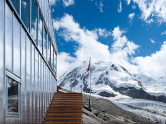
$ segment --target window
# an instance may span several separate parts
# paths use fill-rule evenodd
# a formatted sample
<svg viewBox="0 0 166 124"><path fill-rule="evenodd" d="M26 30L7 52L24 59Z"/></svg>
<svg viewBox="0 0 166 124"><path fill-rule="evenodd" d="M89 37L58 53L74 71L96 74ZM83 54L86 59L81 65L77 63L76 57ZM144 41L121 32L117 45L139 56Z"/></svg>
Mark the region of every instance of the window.
<svg viewBox="0 0 166 124"><path fill-rule="evenodd" d="M53 71L54 67L53 64L54 66L53 61L54 61L53 54L54 54L53 51L53 45L51 43L51 67Z"/></svg>
<svg viewBox="0 0 166 124"><path fill-rule="evenodd" d="M13 61L14 59L13 64L14 62L13 67L13 72L19 76L20 76L20 25L18 21L14 15L13 20L13 49L14 47L13 52Z"/></svg>
<svg viewBox="0 0 166 124"><path fill-rule="evenodd" d="M7 82L7 115L12 116L10 115L14 115L16 116L20 115L20 94L19 96L20 92L20 79L14 75L7 71L6 70L7 74L6 80Z"/></svg>
<svg viewBox="0 0 166 124"><path fill-rule="evenodd" d="M51 65L50 62L51 64L50 60L50 56L51 58L50 53L51 48L50 50L51 44L50 46L51 41L49 35L48 37L47 50L47 63L48 61L49 65Z"/></svg>
<svg viewBox="0 0 166 124"><path fill-rule="evenodd" d="M54 51L54 73L56 77L56 64L57 60L55 59L57 59L56 54Z"/></svg>
<svg viewBox="0 0 166 124"><path fill-rule="evenodd" d="M19 14L19 0L10 0L18 14Z"/></svg>
<svg viewBox="0 0 166 124"><path fill-rule="evenodd" d="M36 43L37 37L37 6L35 0L32 0L31 5L32 6L31 9L32 7L31 14L31 34L35 43L38 44Z"/></svg>
<svg viewBox="0 0 166 124"><path fill-rule="evenodd" d="M40 12L39 12L38 25L38 47L41 53L44 51L42 51L43 41L43 23Z"/></svg>
<svg viewBox="0 0 166 124"><path fill-rule="evenodd" d="M5 43L6 45L5 44L6 49L4 50L6 50L5 54L6 60L6 68L12 71L12 13L8 5L6 5L5 8L5 16L6 20L5 25L5 32L6 36L5 39Z"/></svg>
<svg viewBox="0 0 166 124"><path fill-rule="evenodd" d="M30 15L29 17L30 13L29 15L30 11L29 12L30 8L29 10L30 7L29 4L29 0L21 0L21 18L23 22L27 29L28 30L29 30L29 26L30 22L29 23L30 19L29 20Z"/></svg>
<svg viewBox="0 0 166 124"><path fill-rule="evenodd" d="M47 53L46 55L47 49L47 35L45 27L44 29L44 33L43 46L43 54L46 59L46 57Z"/></svg>

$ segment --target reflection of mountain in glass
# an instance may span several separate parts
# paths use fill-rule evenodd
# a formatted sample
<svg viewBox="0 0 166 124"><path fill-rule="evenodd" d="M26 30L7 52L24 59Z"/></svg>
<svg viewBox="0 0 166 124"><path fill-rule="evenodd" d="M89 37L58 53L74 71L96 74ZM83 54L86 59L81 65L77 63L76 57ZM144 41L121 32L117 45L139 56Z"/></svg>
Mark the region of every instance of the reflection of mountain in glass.
<svg viewBox="0 0 166 124"><path fill-rule="evenodd" d="M8 79L8 112L18 112L18 83L15 81L11 79Z"/></svg>

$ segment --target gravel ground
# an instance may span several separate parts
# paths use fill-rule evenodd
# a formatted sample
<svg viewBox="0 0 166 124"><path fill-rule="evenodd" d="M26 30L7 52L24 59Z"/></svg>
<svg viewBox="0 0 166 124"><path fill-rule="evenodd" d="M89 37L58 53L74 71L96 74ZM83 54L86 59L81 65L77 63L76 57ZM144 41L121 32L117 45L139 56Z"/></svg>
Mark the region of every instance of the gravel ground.
<svg viewBox="0 0 166 124"><path fill-rule="evenodd" d="M116 105L109 100L102 98L91 97L91 106L92 110L91 112L85 109L88 105L88 100L89 96L83 94L83 107L84 105L83 114L83 120L84 124L154 124L154 122L153 122L133 113L126 111Z"/></svg>

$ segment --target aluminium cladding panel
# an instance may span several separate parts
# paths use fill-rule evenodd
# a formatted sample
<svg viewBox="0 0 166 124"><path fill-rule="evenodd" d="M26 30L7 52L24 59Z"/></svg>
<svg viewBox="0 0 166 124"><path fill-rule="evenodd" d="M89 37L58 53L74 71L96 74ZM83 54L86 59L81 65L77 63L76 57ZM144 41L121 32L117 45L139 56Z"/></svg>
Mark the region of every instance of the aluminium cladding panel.
<svg viewBox="0 0 166 124"><path fill-rule="evenodd" d="M25 70L25 66L26 68L25 63L25 49L26 51L25 46L26 48L25 44L26 40L25 42L26 38L26 34L23 28L21 30L21 123L26 123L26 106L25 101L26 103L26 96L25 98L26 92L25 93L26 89L25 84L26 80L26 76L24 75L26 75Z"/></svg>
<svg viewBox="0 0 166 124"><path fill-rule="evenodd" d="M4 76L4 0L2 0L0 3L0 102L1 100L0 105L0 123L2 124L4 123L5 113L4 114L5 110L4 110L5 108L5 103L4 99L5 95L5 91L2 89L6 89L3 87L5 86L4 83L5 85Z"/></svg>
<svg viewBox="0 0 166 124"><path fill-rule="evenodd" d="M39 116L40 118L39 111L39 107L40 109L39 102L39 93L40 89L39 82L39 61L38 60L39 56L37 50L35 50L35 106L36 104L35 109L35 113L36 113L35 117L37 118L36 123L39 123Z"/></svg>
<svg viewBox="0 0 166 124"><path fill-rule="evenodd" d="M12 26L12 13L8 5L5 3L5 58L6 56L5 60L6 68L11 71L12 71L12 29L13 31Z"/></svg>

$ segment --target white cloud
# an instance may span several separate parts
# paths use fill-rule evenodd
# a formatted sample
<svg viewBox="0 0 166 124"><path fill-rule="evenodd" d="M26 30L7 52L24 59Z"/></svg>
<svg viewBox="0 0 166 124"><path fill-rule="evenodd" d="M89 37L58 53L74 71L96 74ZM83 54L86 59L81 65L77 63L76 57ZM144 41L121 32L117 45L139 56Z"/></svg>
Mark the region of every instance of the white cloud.
<svg viewBox="0 0 166 124"><path fill-rule="evenodd" d="M140 46L137 45L133 42L128 40L127 37L122 35L124 32L125 31L121 31L119 27L115 27L117 28L114 28L112 35L113 35L114 42L112 46L112 51L114 52L123 51L123 54L125 51L126 57L127 59L129 54L130 55L135 54L135 50Z"/></svg>
<svg viewBox="0 0 166 124"><path fill-rule="evenodd" d="M151 19L148 19L150 20L146 20L146 23L150 24L151 23L155 20Z"/></svg>
<svg viewBox="0 0 166 124"><path fill-rule="evenodd" d="M119 6L118 9L119 14L122 10L122 4L121 0L120 1L120 2L118 6Z"/></svg>
<svg viewBox="0 0 166 124"><path fill-rule="evenodd" d="M54 21L54 25L57 31L61 30L65 30L63 33L63 38L66 34L66 36L70 37L70 41L68 38L68 42L73 41L77 44L76 48L74 52L75 57L73 57L68 53L62 52L58 54L58 76L62 75L64 72L69 71L75 67L82 65L83 61L88 61L90 56L92 57L92 64L95 62L101 61L110 62L110 61L116 64L120 64L121 65L127 69L132 73L139 73L144 74L150 76L154 78L164 77L166 73L166 67L165 63L166 59L166 40L163 44L160 50L154 53L149 56L141 57L143 56L136 57L134 58L133 56L138 48L140 47L132 41L129 41L125 35L124 36L125 31L121 30L119 27L115 27L112 32L111 35L113 37L113 41L114 41L110 47L106 45L101 43L98 41L99 33L94 30L98 30L96 29L95 29L91 31L85 28L81 28L79 24L74 19L71 15L65 14L64 17L63 17L59 20ZM104 35L100 35L103 36L104 38ZM103 30L105 29L100 29ZM88 67L88 62L87 65Z"/></svg>
<svg viewBox="0 0 166 124"><path fill-rule="evenodd" d="M165 31L160 34L162 35L166 35L166 29Z"/></svg>
<svg viewBox="0 0 166 124"><path fill-rule="evenodd" d="M70 55L66 53L65 56L63 52L63 54L58 54L58 58L63 58L65 59L58 59L59 66L58 66L58 72L61 72L58 74L62 74L64 71L59 68L60 65L62 67L64 66L60 63L66 64L66 66L70 66L71 68L80 64L82 64L82 62L87 60L91 55L92 59L92 62L102 61L109 61L110 57L109 47L99 42L98 41L98 36L96 32L92 31L90 31L84 28L80 28L80 25L76 22L75 21L71 15L65 14L66 15L59 20L55 21L54 20L54 25L57 31L58 29L67 30L63 32L65 37L66 35L71 39L69 40L75 41L78 45L74 54L75 54L76 57L74 58L76 59L74 62L70 63L66 61L60 62L63 60L65 60L66 57L69 57L70 59Z"/></svg>
<svg viewBox="0 0 166 124"><path fill-rule="evenodd" d="M128 17L132 23L133 18L135 17L135 13L132 13L128 15Z"/></svg>
<svg viewBox="0 0 166 124"><path fill-rule="evenodd" d="M131 0L126 0L128 5L131 3Z"/></svg>
<svg viewBox="0 0 166 124"><path fill-rule="evenodd" d="M58 32L60 30L64 30L62 33L65 40L67 36L68 37L67 39L68 43L70 41L74 41L78 46L77 45L75 51L74 55L77 57L71 57L69 53L59 53L58 56L58 76L62 75L65 71L68 71L73 68L83 63L83 61L88 61L89 57L92 57L92 63L95 62L101 61L110 62L110 61L121 64L122 64L123 61L125 67L130 67L131 65L127 63L128 57L128 55L133 55L138 47L138 45L137 45L132 42L128 41L126 37L124 36L123 35L124 31L121 31L119 27L115 28L112 33L115 43L114 41L113 46L110 53L110 47L106 45L99 42L98 39L99 35L100 36L104 37L112 34L111 33L105 29L95 29L91 31L80 27L79 23L76 22L73 17L67 14L66 14L59 20L54 20L54 24L55 28ZM123 46L118 46L118 44L120 44L123 43ZM67 59L72 61L66 61L66 57ZM65 65L65 70L63 66L63 65Z"/></svg>
<svg viewBox="0 0 166 124"><path fill-rule="evenodd" d="M100 12L103 12L103 4L100 0L99 8Z"/></svg>
<svg viewBox="0 0 166 124"><path fill-rule="evenodd" d="M166 64L165 66L166 58L166 41L164 42L163 43L163 44L159 52L158 50L157 52L150 55L151 56L141 57L137 57L132 61L135 62L143 74L145 74L154 78L165 77L166 75Z"/></svg>
<svg viewBox="0 0 166 124"><path fill-rule="evenodd" d="M109 36L111 36L111 32L106 30L107 29L103 29L99 28L97 29L96 29L93 31L99 35L97 36L105 37L105 38Z"/></svg>
<svg viewBox="0 0 166 124"><path fill-rule="evenodd" d="M147 20L153 19L153 17L156 17L158 21L158 22L163 23L161 22L166 22L166 12L165 14L166 10L166 0L133 0L133 2L138 4L138 6L140 9L142 13L141 18L146 21Z"/></svg>
<svg viewBox="0 0 166 124"><path fill-rule="evenodd" d="M74 5L74 2L76 1L72 0L62 0L64 5L65 5L65 7L72 5Z"/></svg>
<svg viewBox="0 0 166 124"><path fill-rule="evenodd" d="M156 42L152 39L150 39L151 43L155 44Z"/></svg>
<svg viewBox="0 0 166 124"><path fill-rule="evenodd" d="M98 8L101 13L105 11L103 11L103 6L104 6L102 2L100 1L99 5L97 2L95 2L95 6Z"/></svg>
<svg viewBox="0 0 166 124"><path fill-rule="evenodd" d="M74 5L75 1L73 0L62 0L64 6L67 7L71 5ZM49 0L51 6L54 5L59 1L61 0Z"/></svg>
<svg viewBox="0 0 166 124"><path fill-rule="evenodd" d="M131 6L133 7L131 8L136 9L136 6L134 5Z"/></svg>
<svg viewBox="0 0 166 124"><path fill-rule="evenodd" d="M49 0L50 4L51 5L55 5L58 0Z"/></svg>

